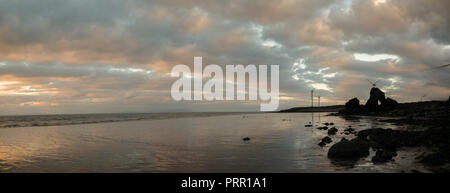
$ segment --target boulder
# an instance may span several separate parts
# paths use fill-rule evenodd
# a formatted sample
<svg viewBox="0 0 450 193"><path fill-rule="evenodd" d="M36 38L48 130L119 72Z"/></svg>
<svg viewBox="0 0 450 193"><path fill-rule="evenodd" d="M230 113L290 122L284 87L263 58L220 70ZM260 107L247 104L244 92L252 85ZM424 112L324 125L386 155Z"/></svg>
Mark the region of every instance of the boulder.
<svg viewBox="0 0 450 193"><path fill-rule="evenodd" d="M324 137L321 141L322 142L328 144L332 142L332 139L329 137L328 136Z"/></svg>
<svg viewBox="0 0 450 193"><path fill-rule="evenodd" d="M395 151L391 150L383 150L381 149L377 151L375 156L370 160L375 163L384 163L390 161L391 161L394 156L397 156L397 153Z"/></svg>
<svg viewBox="0 0 450 193"><path fill-rule="evenodd" d="M368 142L357 138L349 141L347 140L342 140L332 146L331 147L328 152L328 157L334 159L355 159L368 156L369 154L369 149L370 147Z"/></svg>
<svg viewBox="0 0 450 193"><path fill-rule="evenodd" d="M358 133L354 130L356 129L353 129L350 125L348 128L344 130L344 134L347 135L354 134Z"/></svg>
<svg viewBox="0 0 450 193"><path fill-rule="evenodd" d="M335 135L337 133L338 129L336 127L332 127L332 128L328 130L328 135Z"/></svg>
<svg viewBox="0 0 450 193"><path fill-rule="evenodd" d="M322 127L319 127L316 129L321 130L328 130L328 127L326 126Z"/></svg>
<svg viewBox="0 0 450 193"><path fill-rule="evenodd" d="M326 144L326 142L325 144L322 140L318 145L321 147L325 146Z"/></svg>
<svg viewBox="0 0 450 193"><path fill-rule="evenodd" d="M350 99L347 103L346 101L345 106L346 110L350 110L349 111L356 109L360 107L360 100L359 102L358 98L352 98L354 99Z"/></svg>

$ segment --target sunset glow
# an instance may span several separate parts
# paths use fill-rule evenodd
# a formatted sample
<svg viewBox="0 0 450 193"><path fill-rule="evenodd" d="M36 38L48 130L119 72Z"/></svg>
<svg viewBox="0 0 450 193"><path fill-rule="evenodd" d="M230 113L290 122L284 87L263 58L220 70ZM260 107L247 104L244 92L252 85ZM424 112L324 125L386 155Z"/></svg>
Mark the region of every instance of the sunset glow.
<svg viewBox="0 0 450 193"><path fill-rule="evenodd" d="M221 1L213 4L201 1L102 1L68 1L60 2L55 0L33 1L0 1L0 114L34 114L112 112L156 112L181 111L221 111L225 106L236 111L257 111L259 105L242 101L207 101L208 108L189 102L178 103L170 99L170 85L176 79L170 76L170 69L179 63L193 67L193 56L203 56L205 65L216 64L220 66L231 64L280 65L280 92L285 93L280 98L280 108L308 105L307 99L312 88L321 96L324 105L341 104L355 95L363 100L367 99L371 85L366 80L380 79L379 86L400 102L415 101L426 92L429 100L445 100L450 94L449 68L432 71L428 69L450 63L450 49L449 0L436 0L431 4L425 0L382 0L364 1L360 0L278 1L237 2Z"/></svg>

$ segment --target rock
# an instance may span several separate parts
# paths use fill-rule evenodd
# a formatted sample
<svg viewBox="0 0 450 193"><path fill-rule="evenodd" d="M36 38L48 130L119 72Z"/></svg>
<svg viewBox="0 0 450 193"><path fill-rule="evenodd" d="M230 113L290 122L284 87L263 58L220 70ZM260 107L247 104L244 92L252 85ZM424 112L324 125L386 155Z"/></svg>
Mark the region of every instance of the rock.
<svg viewBox="0 0 450 193"><path fill-rule="evenodd" d="M358 98L354 98L352 99L351 99L347 102L345 104L345 108L350 111L356 109L360 107L360 100L359 102Z"/></svg>
<svg viewBox="0 0 450 193"><path fill-rule="evenodd" d="M367 141L363 140L357 138L350 141L346 140L342 140L332 146L331 147L328 152L328 156L329 158L338 159L355 159L368 156L369 154L369 144Z"/></svg>
<svg viewBox="0 0 450 193"><path fill-rule="evenodd" d="M330 122L324 122L326 123L322 123L326 126L334 125L334 123Z"/></svg>
<svg viewBox="0 0 450 193"><path fill-rule="evenodd" d="M241 140L245 141L249 141L251 139L248 137L246 137Z"/></svg>
<svg viewBox="0 0 450 193"><path fill-rule="evenodd" d="M385 108L389 108L396 107L398 104L398 102L393 99L392 99L388 97L382 104L381 102L381 106Z"/></svg>
<svg viewBox="0 0 450 193"><path fill-rule="evenodd" d="M338 129L336 127L332 127L332 128L328 130L328 135L335 135L337 133Z"/></svg>
<svg viewBox="0 0 450 193"><path fill-rule="evenodd" d="M422 144L423 139L423 135L421 131L401 131L397 130L387 129L375 128L377 129L370 129L361 131L357 133L358 138L369 140L372 147L376 148L389 149L393 149L404 146L417 146Z"/></svg>
<svg viewBox="0 0 450 193"><path fill-rule="evenodd" d="M423 155L422 155L416 158L419 159L419 162L429 166L436 166L441 165L446 163L450 160L446 159L446 157L439 153L427 153Z"/></svg>
<svg viewBox="0 0 450 193"><path fill-rule="evenodd" d="M325 146L326 144L326 142L325 144L322 140L318 145L321 147Z"/></svg>
<svg viewBox="0 0 450 193"><path fill-rule="evenodd" d="M446 105L450 105L450 95L449 98L446 102Z"/></svg>
<svg viewBox="0 0 450 193"><path fill-rule="evenodd" d="M367 101L365 105L365 107L369 110L376 110L379 106L378 102L379 103L380 101L380 104L385 102L385 93L378 88L374 87L370 90L370 97Z"/></svg>
<svg viewBox="0 0 450 193"><path fill-rule="evenodd" d="M345 135L355 134L358 133L354 130L356 129L353 129L350 125L349 128L345 129L344 132Z"/></svg>
<svg viewBox="0 0 450 193"><path fill-rule="evenodd" d="M328 127L324 126L325 127L319 127L316 129L323 130L328 130Z"/></svg>
<svg viewBox="0 0 450 193"><path fill-rule="evenodd" d="M304 126L306 127L312 127L314 125L308 124L306 125Z"/></svg>
<svg viewBox="0 0 450 193"><path fill-rule="evenodd" d="M372 158L372 162L377 163L384 163L392 160L392 157L397 156L397 153L395 151L387 150L381 150L381 149L377 151L375 156L373 157Z"/></svg>
<svg viewBox="0 0 450 193"><path fill-rule="evenodd" d="M366 109L370 111L372 111L376 110L380 107L387 108L392 108L397 106L398 104L398 102L393 99L388 97L388 98L385 97L385 93L378 88L374 87L370 90L370 97L367 101L365 105Z"/></svg>
<svg viewBox="0 0 450 193"><path fill-rule="evenodd" d="M353 132L356 130L354 129L350 126L348 128L343 131Z"/></svg>
<svg viewBox="0 0 450 193"><path fill-rule="evenodd" d="M333 140L329 137L327 136L325 137L320 141L325 143L328 144L332 142L332 141Z"/></svg>

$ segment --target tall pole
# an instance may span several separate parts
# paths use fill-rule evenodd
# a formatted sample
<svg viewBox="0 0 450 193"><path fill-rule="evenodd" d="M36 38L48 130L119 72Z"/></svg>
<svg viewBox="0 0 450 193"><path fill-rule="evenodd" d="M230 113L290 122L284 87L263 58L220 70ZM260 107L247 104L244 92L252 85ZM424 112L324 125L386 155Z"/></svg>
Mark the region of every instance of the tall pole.
<svg viewBox="0 0 450 193"><path fill-rule="evenodd" d="M313 102L313 94L314 90L311 90L311 107L314 107Z"/></svg>
<svg viewBox="0 0 450 193"><path fill-rule="evenodd" d="M320 107L320 96L318 96L318 107Z"/></svg>

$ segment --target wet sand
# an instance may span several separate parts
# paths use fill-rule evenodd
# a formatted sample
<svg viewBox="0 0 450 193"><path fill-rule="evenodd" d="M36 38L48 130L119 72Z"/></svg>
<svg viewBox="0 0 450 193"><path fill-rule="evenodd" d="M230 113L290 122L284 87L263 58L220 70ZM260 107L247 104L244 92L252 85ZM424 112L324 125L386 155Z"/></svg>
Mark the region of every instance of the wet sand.
<svg viewBox="0 0 450 193"><path fill-rule="evenodd" d="M0 172L7 172L278 172L409 172L416 170L427 172L425 168L414 159L422 150L415 148L404 148L399 150L394 162L374 165L370 160L370 156L359 160L353 165L336 163L327 158L327 153L330 146L344 137L351 139L354 135L337 134L331 137L334 143L321 147L317 145L327 133L315 128L326 122L332 122L341 131L351 125L357 131L375 127L398 129L404 128L387 122L383 122L370 117L365 117L349 120L336 116L326 116L326 113L261 113L257 114L242 114L176 118L157 120L147 120L90 124L30 127L0 128ZM314 127L304 127L310 122L314 123ZM243 137L251 137L250 141L242 141Z"/></svg>

